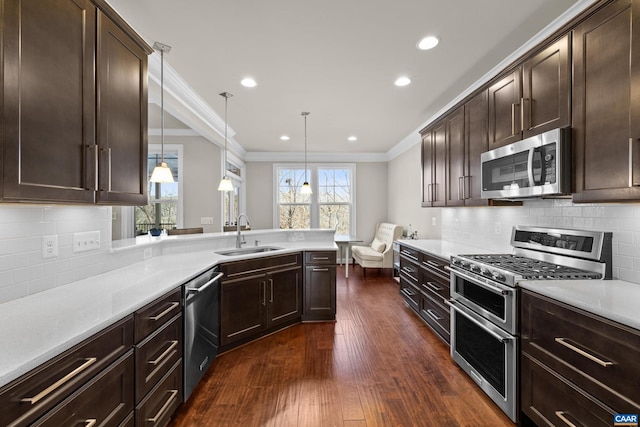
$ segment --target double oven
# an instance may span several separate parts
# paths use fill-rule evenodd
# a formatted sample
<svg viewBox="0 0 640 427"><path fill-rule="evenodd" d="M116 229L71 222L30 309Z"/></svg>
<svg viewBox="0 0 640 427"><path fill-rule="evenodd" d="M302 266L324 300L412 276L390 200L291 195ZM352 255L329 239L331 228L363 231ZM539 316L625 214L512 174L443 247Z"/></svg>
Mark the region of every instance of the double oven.
<svg viewBox="0 0 640 427"><path fill-rule="evenodd" d="M450 341L452 358L513 421L517 422L519 335L519 295L518 282L522 280L587 279L607 279L611 277L611 233L605 233L589 231L517 226L512 229L511 244L514 249L514 254L494 254L460 255L451 257L450 283L451 331Z"/></svg>

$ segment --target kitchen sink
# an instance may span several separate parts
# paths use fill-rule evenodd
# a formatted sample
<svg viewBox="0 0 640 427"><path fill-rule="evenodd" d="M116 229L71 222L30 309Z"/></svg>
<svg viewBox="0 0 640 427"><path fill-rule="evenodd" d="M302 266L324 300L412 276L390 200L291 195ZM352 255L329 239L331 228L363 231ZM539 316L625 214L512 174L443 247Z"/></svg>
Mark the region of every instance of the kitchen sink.
<svg viewBox="0 0 640 427"><path fill-rule="evenodd" d="M227 256L235 256L251 254L258 253L268 252L281 249L283 248L268 246L258 246L256 247L240 248L218 251L214 252L217 254Z"/></svg>

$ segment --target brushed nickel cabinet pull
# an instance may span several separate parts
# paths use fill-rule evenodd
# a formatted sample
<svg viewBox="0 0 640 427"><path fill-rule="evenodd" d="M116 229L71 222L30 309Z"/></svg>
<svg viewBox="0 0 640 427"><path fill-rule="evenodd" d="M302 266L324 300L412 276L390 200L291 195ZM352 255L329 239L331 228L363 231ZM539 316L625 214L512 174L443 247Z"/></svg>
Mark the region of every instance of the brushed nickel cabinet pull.
<svg viewBox="0 0 640 427"><path fill-rule="evenodd" d="M174 302L170 304L170 305L167 309L155 316L148 317L148 319L153 320L151 321L156 321L160 319L168 314L175 308L179 305L179 302Z"/></svg>
<svg viewBox="0 0 640 427"><path fill-rule="evenodd" d="M443 288L438 286L432 282L427 281L427 286L433 290L433 291L438 292L442 290L443 290Z"/></svg>
<svg viewBox="0 0 640 427"><path fill-rule="evenodd" d="M429 316L436 321L439 321L443 319L443 318L437 315L434 310L430 309L427 309L426 311Z"/></svg>
<svg viewBox="0 0 640 427"><path fill-rule="evenodd" d="M97 423L97 419L89 419L85 420L85 427L92 427Z"/></svg>
<svg viewBox="0 0 640 427"><path fill-rule="evenodd" d="M464 181L464 176L462 176L458 178L458 200L464 200L464 190L462 187L464 186L463 179Z"/></svg>
<svg viewBox="0 0 640 427"><path fill-rule="evenodd" d="M50 386L33 397L20 399L22 402L26 402L32 405L36 404L38 402L53 392L78 375L83 371L96 362L98 358L93 357L84 360L86 360L82 365L70 372Z"/></svg>
<svg viewBox="0 0 640 427"><path fill-rule="evenodd" d="M315 268L314 266L313 271L328 271L328 268Z"/></svg>
<svg viewBox="0 0 640 427"><path fill-rule="evenodd" d="M314 260L329 260L329 257L318 257L314 256L313 259Z"/></svg>
<svg viewBox="0 0 640 427"><path fill-rule="evenodd" d="M512 103L511 113L512 129L512 135L514 135L516 134L515 123L516 111L515 111L518 104L514 103Z"/></svg>
<svg viewBox="0 0 640 427"><path fill-rule="evenodd" d="M159 357L154 360L153 360L146 362L153 365L157 365L166 358L169 353L173 351L178 344L178 340L172 340L170 345Z"/></svg>
<svg viewBox="0 0 640 427"><path fill-rule="evenodd" d="M179 390L169 390L170 395L171 395L167 401L163 405L155 416L151 418L147 418L147 422L154 423L156 423L164 414L175 399L177 397L178 391Z"/></svg>
<svg viewBox="0 0 640 427"><path fill-rule="evenodd" d="M263 300L262 305L265 306L266 306L266 281L263 281L261 282L263 294Z"/></svg>
<svg viewBox="0 0 640 427"><path fill-rule="evenodd" d="M568 342L569 340L565 338L560 337L556 337L555 340L556 342L590 360L596 363L605 368L614 365L614 363L609 361L605 361L579 348Z"/></svg>
<svg viewBox="0 0 640 427"><path fill-rule="evenodd" d="M273 279L269 279L270 285L270 303L273 303L274 299L274 283Z"/></svg>
<svg viewBox="0 0 640 427"><path fill-rule="evenodd" d="M520 107L520 127L521 131L524 131L525 130L524 121L524 110L525 98L521 98Z"/></svg>
<svg viewBox="0 0 640 427"><path fill-rule="evenodd" d="M431 266L436 268L440 268L440 265L437 263L433 261L429 260L427 260L426 263Z"/></svg>
<svg viewBox="0 0 640 427"><path fill-rule="evenodd" d="M555 411L555 415L567 425L567 426L572 427L578 427L578 426L570 421L569 420L564 414L566 412L562 411Z"/></svg>

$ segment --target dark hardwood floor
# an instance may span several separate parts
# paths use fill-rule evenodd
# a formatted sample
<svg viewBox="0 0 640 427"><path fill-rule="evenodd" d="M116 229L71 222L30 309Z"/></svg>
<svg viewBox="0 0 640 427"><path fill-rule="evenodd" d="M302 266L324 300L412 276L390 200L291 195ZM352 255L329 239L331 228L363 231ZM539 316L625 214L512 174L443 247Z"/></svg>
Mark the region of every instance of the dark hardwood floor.
<svg viewBox="0 0 640 427"><path fill-rule="evenodd" d="M360 267L350 270L350 279L345 279L343 267L338 267L337 300L337 322L299 324L219 356L188 401L180 408L171 423L171 427L202 426L405 426L485 426L490 427L513 426L509 419L486 397L469 377L451 361L448 347L402 302L396 282L387 274L371 270L364 281Z"/></svg>

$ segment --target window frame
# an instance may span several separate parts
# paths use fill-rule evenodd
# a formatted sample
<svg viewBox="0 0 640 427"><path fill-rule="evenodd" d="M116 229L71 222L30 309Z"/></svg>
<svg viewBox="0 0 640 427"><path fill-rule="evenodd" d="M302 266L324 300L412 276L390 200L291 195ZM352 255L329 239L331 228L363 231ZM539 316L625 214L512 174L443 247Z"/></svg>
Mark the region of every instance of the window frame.
<svg viewBox="0 0 640 427"><path fill-rule="evenodd" d="M227 154L227 162L237 167L240 171L240 176L231 171L225 165L224 155L221 156L221 170L226 172L220 175L226 175L232 182L233 186L238 188L239 195L238 202L238 212L235 213L234 220L242 213L246 213L246 165L242 160L232 153L228 151ZM225 192L221 192L220 219L220 224L221 230L224 230L226 218L225 217L225 198L229 195ZM232 221L228 224L231 225Z"/></svg>
<svg viewBox="0 0 640 427"><path fill-rule="evenodd" d="M355 235L356 227L356 163L308 163L307 167L309 182L313 192L310 203L292 203L298 205L310 205L310 228L319 228L320 218L320 206L341 204L350 206L349 213L350 211L349 219L350 223L349 232L350 235ZM351 178L350 182L352 187L350 189L351 199L350 203L320 203L318 199L319 177L318 169L346 169L350 170ZM297 169L304 170L304 163L273 163L273 223L274 229L279 229L280 214L279 187L279 172L283 169ZM291 203L287 203L283 205L288 205Z"/></svg>

